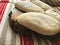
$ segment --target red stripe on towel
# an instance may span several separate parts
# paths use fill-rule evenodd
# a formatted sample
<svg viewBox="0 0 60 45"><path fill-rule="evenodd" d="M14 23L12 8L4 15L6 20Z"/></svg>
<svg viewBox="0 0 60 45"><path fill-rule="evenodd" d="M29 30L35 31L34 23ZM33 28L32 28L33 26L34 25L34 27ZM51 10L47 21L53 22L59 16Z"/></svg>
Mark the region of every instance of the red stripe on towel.
<svg viewBox="0 0 60 45"><path fill-rule="evenodd" d="M25 45L30 45L30 43L29 40L31 40L27 37L30 37L24 34L23 36L24 44Z"/></svg>
<svg viewBox="0 0 60 45"><path fill-rule="evenodd" d="M52 45L60 45L60 39L56 39L58 40L53 40L52 43Z"/></svg>
<svg viewBox="0 0 60 45"><path fill-rule="evenodd" d="M8 3L10 1L8 0L0 0L0 3Z"/></svg>
<svg viewBox="0 0 60 45"><path fill-rule="evenodd" d="M33 39L32 38L32 34L29 39L30 39L30 45L34 45Z"/></svg>
<svg viewBox="0 0 60 45"><path fill-rule="evenodd" d="M0 23L1 21L1 17L2 19L1 15L1 11L3 7L4 4L1 3L0 8Z"/></svg>
<svg viewBox="0 0 60 45"><path fill-rule="evenodd" d="M20 35L20 45L22 45L22 35Z"/></svg>
<svg viewBox="0 0 60 45"><path fill-rule="evenodd" d="M2 15L3 17L2 13L3 11L4 13L3 8L5 4L2 3L2 5L0 9L0 23L2 19Z"/></svg>
<svg viewBox="0 0 60 45"><path fill-rule="evenodd" d="M52 41L52 45L57 45L57 41L55 40L56 41Z"/></svg>
<svg viewBox="0 0 60 45"><path fill-rule="evenodd" d="M4 3L0 4L2 5L0 9L0 24L1 22L3 17L7 4L8 3Z"/></svg>
<svg viewBox="0 0 60 45"><path fill-rule="evenodd" d="M34 45L33 38L32 40L32 35L28 33L26 33L23 35L24 45Z"/></svg>
<svg viewBox="0 0 60 45"><path fill-rule="evenodd" d="M57 40L57 45L60 45L60 39Z"/></svg>

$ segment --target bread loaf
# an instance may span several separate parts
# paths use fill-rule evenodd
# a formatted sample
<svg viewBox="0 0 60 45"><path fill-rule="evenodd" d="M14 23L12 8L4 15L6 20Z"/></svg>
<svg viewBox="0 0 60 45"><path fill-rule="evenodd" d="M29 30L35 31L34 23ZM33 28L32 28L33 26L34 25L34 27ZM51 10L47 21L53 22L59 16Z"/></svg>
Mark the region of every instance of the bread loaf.
<svg viewBox="0 0 60 45"><path fill-rule="evenodd" d="M60 25L59 21L52 17L41 13L31 12L27 13L25 13L20 15L20 16L17 17L17 22L21 24L22 25L23 25L28 28L32 30L33 31L37 32L44 35L54 35L59 32L60 26Z"/></svg>
<svg viewBox="0 0 60 45"><path fill-rule="evenodd" d="M46 11L46 10L50 9L54 9L52 7L45 3L39 0L30 0L31 2L37 5L42 8L42 9Z"/></svg>
<svg viewBox="0 0 60 45"><path fill-rule="evenodd" d="M15 7L16 7L21 10L28 12L44 12L44 10L40 7L36 5L31 2L17 2L15 3Z"/></svg>

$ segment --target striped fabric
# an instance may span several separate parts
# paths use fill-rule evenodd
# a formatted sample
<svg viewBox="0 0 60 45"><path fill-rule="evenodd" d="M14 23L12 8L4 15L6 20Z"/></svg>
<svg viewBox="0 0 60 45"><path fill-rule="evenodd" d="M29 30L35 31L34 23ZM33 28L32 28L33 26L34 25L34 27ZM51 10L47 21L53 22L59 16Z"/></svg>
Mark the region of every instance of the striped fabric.
<svg viewBox="0 0 60 45"><path fill-rule="evenodd" d="M52 40L54 39L51 40L43 38L38 35L34 34L36 33L30 32L22 34L18 34L13 32L8 23L8 21L7 19L3 30L2 29L2 33L0 39L0 45L60 45L60 36L58 39Z"/></svg>
<svg viewBox="0 0 60 45"><path fill-rule="evenodd" d="M7 5L7 3L0 3L0 24L3 17L3 15Z"/></svg>
<svg viewBox="0 0 60 45"><path fill-rule="evenodd" d="M6 20L8 17L8 15L10 11L11 6L10 8L11 4L12 3L0 3L1 4L0 7L1 5L0 10L0 33L1 31L2 30ZM7 8L8 8L8 9L7 10Z"/></svg>
<svg viewBox="0 0 60 45"><path fill-rule="evenodd" d="M40 0L52 6L56 6L54 7L60 6L60 0Z"/></svg>
<svg viewBox="0 0 60 45"><path fill-rule="evenodd" d="M3 29L0 28L0 45L60 45L60 35L59 38L53 40L53 39L42 38L40 35L38 35L32 32L24 33L24 34L17 34L17 33L14 33L10 27L9 25L9 22L7 17L9 13L9 10L7 10L7 9L11 9L9 7L11 7L11 4L10 3L8 4L8 3L0 3L0 27L2 26L5 18L5 22L3 27ZM57 10L57 12L59 12L60 13L60 7L59 6L60 6L60 4L59 3L58 0L54 0L54 1L53 0L41 0L53 6L53 5L58 7L54 7ZM2 1L0 1L1 2L5 1L5 2L8 2L8 0L2 0ZM6 20L5 17L6 17ZM6 9L6 8L8 8ZM57 1L57 2L56 1ZM53 3L54 3L54 4ZM10 6L9 6L10 5ZM7 13L6 13L7 12Z"/></svg>
<svg viewBox="0 0 60 45"><path fill-rule="evenodd" d="M8 28L4 27L7 25L4 24L8 22L6 22L8 18L8 13L9 15L11 7L11 3L3 3L1 2L0 4L1 8L0 6L0 45L1 45L1 43L3 43L2 39L1 38L1 37L4 33L3 28L4 30ZM5 34L5 36L6 36L6 35Z"/></svg>
<svg viewBox="0 0 60 45"><path fill-rule="evenodd" d="M22 2L27 1L31 1L29 0L0 0L0 2L5 3L12 3L18 1L24 1Z"/></svg>
<svg viewBox="0 0 60 45"><path fill-rule="evenodd" d="M11 3L15 1L13 0L0 0L0 4L1 2L4 3Z"/></svg>
<svg viewBox="0 0 60 45"><path fill-rule="evenodd" d="M9 0L0 0L0 2L5 3L9 2Z"/></svg>

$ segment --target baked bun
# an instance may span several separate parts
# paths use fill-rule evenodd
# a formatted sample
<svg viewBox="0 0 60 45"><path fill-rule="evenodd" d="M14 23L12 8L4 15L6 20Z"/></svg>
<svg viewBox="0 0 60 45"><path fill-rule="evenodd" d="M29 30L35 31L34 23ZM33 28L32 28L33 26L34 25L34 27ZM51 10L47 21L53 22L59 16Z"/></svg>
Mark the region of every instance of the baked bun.
<svg viewBox="0 0 60 45"><path fill-rule="evenodd" d="M43 13L44 11L42 8L36 5L31 2L15 2L14 4L16 8L19 8L17 9L22 10L28 12L39 12Z"/></svg>
<svg viewBox="0 0 60 45"><path fill-rule="evenodd" d="M30 0L30 1L40 7L45 11L50 9L54 10L51 6L39 0Z"/></svg>
<svg viewBox="0 0 60 45"><path fill-rule="evenodd" d="M45 35L54 35L59 32L60 26L60 22L54 18L49 16L42 13L30 12L28 13L26 13L22 14L16 18L16 21L20 24L38 33Z"/></svg>

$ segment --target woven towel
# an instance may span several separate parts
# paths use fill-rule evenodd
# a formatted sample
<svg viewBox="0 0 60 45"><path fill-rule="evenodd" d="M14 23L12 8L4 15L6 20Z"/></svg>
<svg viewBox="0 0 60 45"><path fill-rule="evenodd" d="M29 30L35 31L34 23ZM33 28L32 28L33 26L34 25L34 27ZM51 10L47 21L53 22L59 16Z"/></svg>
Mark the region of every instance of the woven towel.
<svg viewBox="0 0 60 45"><path fill-rule="evenodd" d="M0 40L0 44L3 45L60 45L60 37L59 37L56 39L48 39L44 37L43 37L40 35L36 34L32 32L25 32L22 34L18 34L12 31L11 27L9 26L9 22L10 21L6 20L4 28L2 31ZM56 9L58 10L57 7Z"/></svg>
<svg viewBox="0 0 60 45"><path fill-rule="evenodd" d="M1 2L4 3L11 3L15 1L13 0L0 0L0 4Z"/></svg>
<svg viewBox="0 0 60 45"><path fill-rule="evenodd" d="M0 39L1 39L2 33L2 32L5 27L4 27L6 22L8 18L8 14L10 13L11 5L11 3L0 3ZM3 32L3 34L4 34L4 33ZM1 40L0 40L0 41L1 41Z"/></svg>
<svg viewBox="0 0 60 45"><path fill-rule="evenodd" d="M11 27L9 26L8 16L12 6L11 3L9 3L7 2L7 3L6 2L5 3L0 3L0 5L3 4L2 6L0 6L0 11L2 9L2 11L1 12L3 12L3 13L0 13L0 17L2 18L0 19L0 45L60 45L60 36L57 39L54 39L54 40L53 39L42 38L41 36L32 32L28 32L28 33L27 32L22 34L18 34L12 31ZM57 7L54 7L60 13L60 7L59 6L60 4ZM51 5L50 3L50 1L46 0L45 1L43 0L41 0L45 2L48 1L49 3L47 3ZM3 6L3 5L6 5L6 6ZM6 7L4 8L4 7ZM3 0L4 1L4 0ZM55 1L55 0L54 1ZM58 1L57 1L58 2ZM2 8L3 8L3 9ZM2 16L1 16L2 15Z"/></svg>
<svg viewBox="0 0 60 45"><path fill-rule="evenodd" d="M28 32L21 34L14 33L10 27L8 23L9 23L8 20L7 20L5 24L4 29L2 31L0 39L0 45L58 45L56 44L60 45L60 37L56 39L52 40L54 39L51 40L46 38L42 38L41 36L36 34L32 32Z"/></svg>

